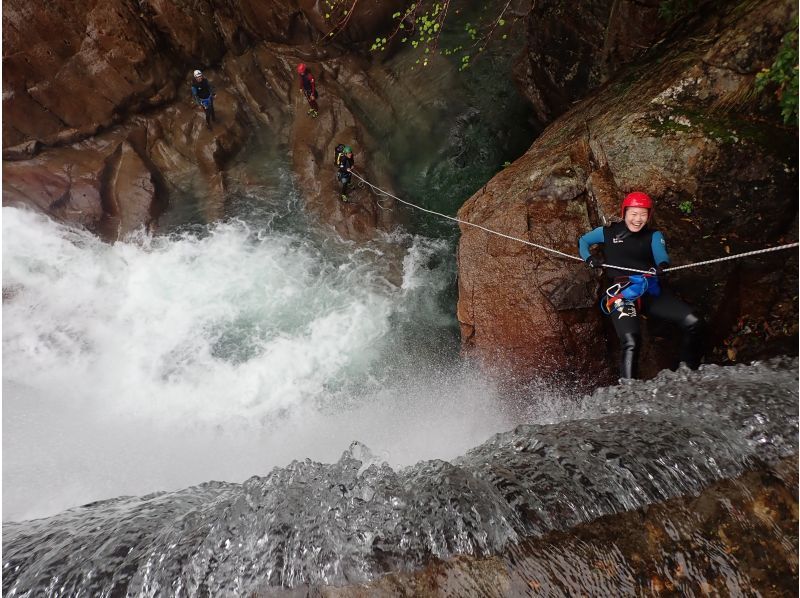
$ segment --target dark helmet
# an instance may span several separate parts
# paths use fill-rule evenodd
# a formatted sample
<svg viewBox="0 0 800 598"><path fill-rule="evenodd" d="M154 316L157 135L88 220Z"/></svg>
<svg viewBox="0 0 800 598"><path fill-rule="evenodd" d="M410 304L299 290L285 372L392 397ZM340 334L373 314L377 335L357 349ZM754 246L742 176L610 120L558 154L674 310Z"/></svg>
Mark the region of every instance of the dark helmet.
<svg viewBox="0 0 800 598"><path fill-rule="evenodd" d="M303 74L307 71L306 66L304 63L300 63L297 67L297 72L302 75Z"/></svg>
<svg viewBox="0 0 800 598"><path fill-rule="evenodd" d="M644 208L650 210L650 214L652 214L653 202L651 198L646 194L642 192L632 192L625 197L621 205L621 216L624 218L626 208L631 207Z"/></svg>

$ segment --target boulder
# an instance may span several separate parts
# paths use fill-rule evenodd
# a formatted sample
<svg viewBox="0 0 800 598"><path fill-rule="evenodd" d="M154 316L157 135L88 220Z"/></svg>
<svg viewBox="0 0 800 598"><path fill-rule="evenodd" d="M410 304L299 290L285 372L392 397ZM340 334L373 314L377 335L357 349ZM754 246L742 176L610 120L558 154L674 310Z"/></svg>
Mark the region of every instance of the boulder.
<svg viewBox="0 0 800 598"><path fill-rule="evenodd" d="M618 217L619 202L625 193L638 189L655 198L655 225L664 232L674 265L686 264L797 240L797 161L796 130L782 125L775 109L753 93L754 75L772 62L791 18L793 4L782 0L729 8L701 23L690 37L681 36L626 70L550 125L526 153L466 202L458 214L464 220L576 256L578 236ZM601 338L617 341L597 307L601 282L580 263L464 225L458 251L459 275L458 313L465 351L487 361L502 360L522 377L551 376L603 382L615 377L616 359L609 359ZM706 359L728 363L734 355L720 344L732 325L752 312L745 297L758 288L758 305L781 309L780 316L771 310L770 336L751 353L737 353L737 361L782 353L796 330L797 255L795 251L676 272L668 283L708 321ZM656 325L647 327L641 375L648 376L675 363L677 338L672 328ZM736 284L744 275L750 286L744 288Z"/></svg>

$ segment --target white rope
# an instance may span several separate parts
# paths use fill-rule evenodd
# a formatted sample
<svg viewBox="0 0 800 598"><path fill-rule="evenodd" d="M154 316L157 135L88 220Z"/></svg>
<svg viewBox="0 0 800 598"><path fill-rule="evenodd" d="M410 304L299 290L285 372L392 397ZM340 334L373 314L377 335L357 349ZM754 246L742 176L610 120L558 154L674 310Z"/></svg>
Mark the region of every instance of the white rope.
<svg viewBox="0 0 800 598"><path fill-rule="evenodd" d="M351 174L370 187L379 194L390 197L404 204L427 213L439 216L452 221L479 229L492 234L528 245L567 258L583 262L582 258L575 256L522 239L501 233L488 228L422 207L402 199L378 187L360 176L355 172L351 170ZM662 272L667 272L731 260L753 255L777 251L794 247L798 247L799 243L795 242L789 244L751 251L684 265L665 268ZM643 270L604 263L601 267L628 271L645 274L652 274L653 270Z"/></svg>
<svg viewBox="0 0 800 598"><path fill-rule="evenodd" d="M799 243L797 242L788 244L741 253L695 263L667 268L663 271L672 271L715 263L744 257L754 255L777 251L794 247L798 247Z"/></svg>
<svg viewBox="0 0 800 598"><path fill-rule="evenodd" d="M462 224L480 229L486 232L544 250L561 256L567 258L583 262L580 257L575 256L525 240L492 230L477 224L472 223L438 212L425 208L404 200L374 185L351 170L352 174L379 193L393 198L402 203L424 212L439 216L446 219Z"/></svg>

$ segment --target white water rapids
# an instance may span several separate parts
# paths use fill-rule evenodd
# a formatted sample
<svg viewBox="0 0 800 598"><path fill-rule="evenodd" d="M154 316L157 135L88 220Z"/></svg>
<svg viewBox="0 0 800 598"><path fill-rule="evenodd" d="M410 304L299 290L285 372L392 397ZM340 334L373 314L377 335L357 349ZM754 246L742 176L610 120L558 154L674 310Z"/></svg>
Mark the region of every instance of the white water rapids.
<svg viewBox="0 0 800 598"><path fill-rule="evenodd" d="M175 489L210 480L241 481L298 458L334 462L354 439L363 442L394 467L422 459L451 458L515 423L496 401L496 390L455 358L451 317L436 302L452 274L452 267L426 268L431 257L451 250L445 242L399 235L386 243L405 244L401 286L386 281L386 258L377 244L361 248L338 240L254 227L236 219L207 227L201 234L144 235L111 245L27 211L6 207L3 212L3 520L18 520L44 516L82 503L122 495Z"/></svg>

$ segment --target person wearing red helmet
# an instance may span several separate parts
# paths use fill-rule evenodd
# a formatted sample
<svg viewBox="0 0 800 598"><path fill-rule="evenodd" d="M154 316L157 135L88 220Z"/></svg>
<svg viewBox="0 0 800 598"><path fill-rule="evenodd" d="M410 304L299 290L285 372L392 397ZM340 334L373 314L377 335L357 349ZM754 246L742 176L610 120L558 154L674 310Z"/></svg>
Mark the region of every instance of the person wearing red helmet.
<svg viewBox="0 0 800 598"><path fill-rule="evenodd" d="M621 205L621 222L597 228L581 236L578 243L580 255L591 268L603 268L610 285L601 304L602 311L610 316L621 346L620 379L637 378L642 314L671 322L679 326L683 333L680 360L693 369L699 366L701 355L700 330L701 322L690 306L662 286L663 272L670 262L663 233L648 227L654 207L652 199L643 192L632 192L625 197ZM591 254L590 248L594 245L602 245L603 257ZM648 274L637 273L626 268L648 272Z"/></svg>
<svg viewBox="0 0 800 598"><path fill-rule="evenodd" d="M308 113L313 118L317 118L319 108L316 101L318 97L318 93L316 89L314 76L303 62L297 65L297 72L300 78L300 88L307 100L310 106Z"/></svg>

